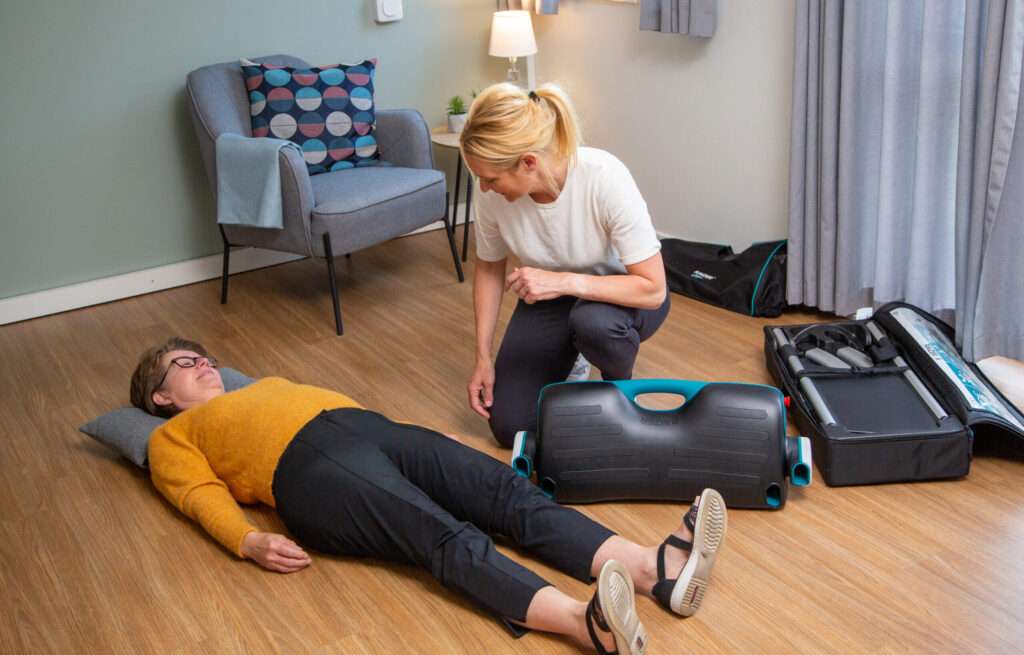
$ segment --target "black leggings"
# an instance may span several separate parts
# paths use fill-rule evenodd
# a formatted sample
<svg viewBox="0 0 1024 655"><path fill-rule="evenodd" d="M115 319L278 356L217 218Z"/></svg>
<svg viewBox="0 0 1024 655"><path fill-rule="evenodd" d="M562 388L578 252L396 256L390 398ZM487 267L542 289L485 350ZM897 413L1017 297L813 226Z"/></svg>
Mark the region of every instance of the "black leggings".
<svg viewBox="0 0 1024 655"><path fill-rule="evenodd" d="M538 394L545 385L565 380L580 353L601 372L604 380L630 379L640 343L654 334L668 316L670 301L668 293L661 307L652 311L578 299L570 296L529 304L519 301L509 322L496 359L493 405L490 409L490 427L497 442L504 447L511 447L516 433L521 430L536 431Z"/></svg>
<svg viewBox="0 0 1024 655"><path fill-rule="evenodd" d="M490 535L503 535L555 568L588 583L595 551L614 533L574 510L554 503L528 481L497 460L429 429L396 423L373 411L348 408L323 412L299 431L282 455L274 475L273 490L277 511L288 530L304 545L331 554L378 558L416 564L430 571L444 586L459 591L482 607L503 618L525 621L527 609L535 593L549 583L496 550Z"/></svg>

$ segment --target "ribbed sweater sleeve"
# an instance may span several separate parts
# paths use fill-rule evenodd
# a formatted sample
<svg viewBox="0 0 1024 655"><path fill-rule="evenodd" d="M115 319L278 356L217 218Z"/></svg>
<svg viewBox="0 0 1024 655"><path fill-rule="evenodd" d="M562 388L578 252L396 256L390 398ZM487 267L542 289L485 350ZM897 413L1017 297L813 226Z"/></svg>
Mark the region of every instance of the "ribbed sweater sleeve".
<svg viewBox="0 0 1024 655"><path fill-rule="evenodd" d="M149 457L152 480L157 489L180 511L199 524L213 537L226 548L240 557L242 539L250 532L256 530L249 522L225 483L217 477L203 453L185 437L183 423L168 423L156 429L151 436L149 448Z"/></svg>

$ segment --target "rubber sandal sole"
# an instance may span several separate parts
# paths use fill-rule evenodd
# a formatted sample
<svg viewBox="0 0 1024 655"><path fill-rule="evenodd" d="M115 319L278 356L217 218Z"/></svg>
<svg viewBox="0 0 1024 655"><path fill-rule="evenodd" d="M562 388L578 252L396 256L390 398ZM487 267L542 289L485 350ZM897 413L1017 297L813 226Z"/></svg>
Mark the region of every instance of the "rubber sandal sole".
<svg viewBox="0 0 1024 655"><path fill-rule="evenodd" d="M724 540L727 524L727 515L725 501L718 492L712 489L705 489L701 495L694 530L692 551L673 589L670 602L671 610L683 616L692 616L699 608L704 598L717 552Z"/></svg>
<svg viewBox="0 0 1024 655"><path fill-rule="evenodd" d="M608 560L601 569L598 580L598 597L605 619L613 634L617 650L619 654L640 655L645 654L648 639L646 631L636 612L634 584L626 568L620 563L614 560Z"/></svg>

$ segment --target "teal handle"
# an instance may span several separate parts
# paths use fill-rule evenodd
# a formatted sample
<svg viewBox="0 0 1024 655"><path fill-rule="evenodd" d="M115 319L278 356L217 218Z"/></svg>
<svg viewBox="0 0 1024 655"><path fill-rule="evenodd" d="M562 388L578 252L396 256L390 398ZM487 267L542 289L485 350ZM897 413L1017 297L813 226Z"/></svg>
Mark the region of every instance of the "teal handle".
<svg viewBox="0 0 1024 655"><path fill-rule="evenodd" d="M532 458L529 454L529 442L532 437L527 431L518 431L515 437L510 464L514 471L521 477L529 478L532 476L533 468Z"/></svg>
<svg viewBox="0 0 1024 655"><path fill-rule="evenodd" d="M630 380L613 381L614 383L630 400L635 402L636 396L649 393L668 393L682 395L688 401L696 396L708 382L676 379L636 379Z"/></svg>
<svg viewBox="0 0 1024 655"><path fill-rule="evenodd" d="M795 486L809 486L812 481L813 469L812 465L811 442L807 437L800 436L792 437L787 436L787 460L789 468L789 475L791 483Z"/></svg>

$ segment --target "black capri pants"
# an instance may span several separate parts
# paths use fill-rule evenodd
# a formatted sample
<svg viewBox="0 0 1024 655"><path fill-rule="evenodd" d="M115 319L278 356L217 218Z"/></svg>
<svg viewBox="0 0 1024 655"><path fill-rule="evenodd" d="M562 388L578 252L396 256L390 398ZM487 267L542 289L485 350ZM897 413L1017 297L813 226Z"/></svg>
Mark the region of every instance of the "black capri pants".
<svg viewBox="0 0 1024 655"><path fill-rule="evenodd" d="M288 530L304 545L329 554L376 558L415 564L426 569L446 587L459 592L497 616L523 622L534 594L549 583L496 550L491 535L502 535L550 565L582 581L591 582L590 568L597 549L614 533L576 511L553 502L528 481L497 460L434 431L392 421L372 411L348 408L324 411L301 429L285 450L274 472L273 493L278 513Z"/></svg>
<svg viewBox="0 0 1024 655"><path fill-rule="evenodd" d="M640 343L654 334L668 316L671 295L666 292L666 299L658 309L646 310L580 299L570 296L529 304L519 301L509 322L496 359L494 393L489 422L496 441L504 447L512 447L516 432L522 430L535 431L537 427L536 411L539 393L545 385L566 380L579 353L600 370L604 380L622 380L631 378Z"/></svg>

